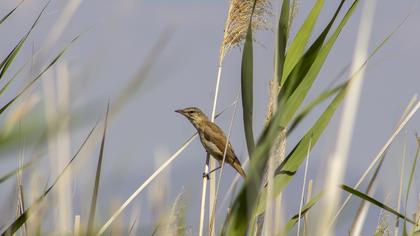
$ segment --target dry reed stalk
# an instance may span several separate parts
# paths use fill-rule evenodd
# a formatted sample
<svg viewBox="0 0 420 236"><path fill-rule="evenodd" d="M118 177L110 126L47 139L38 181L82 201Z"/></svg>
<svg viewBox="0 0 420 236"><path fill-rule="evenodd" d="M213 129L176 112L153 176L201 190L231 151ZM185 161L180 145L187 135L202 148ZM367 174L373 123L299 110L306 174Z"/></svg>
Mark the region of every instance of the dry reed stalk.
<svg viewBox="0 0 420 236"><path fill-rule="evenodd" d="M347 94L343 106L343 111L337 135L337 142L328 164L326 176L326 187L325 198L327 204L321 221L318 225L317 234L327 236L333 234L333 229L329 228L330 223L333 218L338 206L338 202L340 198L341 190L337 187L342 181L346 168L345 168L352 138L354 124L358 108L365 68L362 68L364 60L368 57L367 51L370 37L376 1L370 1L365 3L365 7L361 8L363 9L355 46L355 52L353 58L350 75L356 73L352 79L349 82L347 89Z"/></svg>
<svg viewBox="0 0 420 236"><path fill-rule="evenodd" d="M75 236L77 236L81 235L80 228L81 230L80 223L80 215L76 215L74 219L74 226L73 235Z"/></svg>
<svg viewBox="0 0 420 236"><path fill-rule="evenodd" d="M253 14L251 22L251 29L254 31L263 28L267 25L267 19L271 12L271 4L269 0L232 0L229 7L227 19L225 23L224 35L220 50L218 69L213 103L211 116L211 120L213 123L215 115L220 84L223 63L226 53L235 46L239 46L244 41L250 20L251 14ZM198 235L202 236L203 232L205 204L206 200L207 182L207 178L203 178L202 189L202 194L200 214L199 231ZM216 183L215 174L211 172L210 177L209 209L213 209L215 200L216 188ZM216 161L208 156L207 156L205 168L205 173L216 167ZM209 211L209 225L211 222L211 211ZM209 232L210 236L214 235L214 232Z"/></svg>
<svg viewBox="0 0 420 236"><path fill-rule="evenodd" d="M60 78L57 82L57 87L53 81L52 82L53 77L49 77L44 80L43 81L45 108L45 113L48 129L48 151L50 159L50 165L52 170L54 175L58 174L58 171L62 169L70 159L70 140L68 126L68 121L67 117L64 117L58 129L54 124L59 114L67 114L69 111L69 81L68 70L65 63L58 66L56 77ZM53 193L58 202L57 215L55 225L53 232L61 234L71 232L72 211L71 190L71 173L66 173L62 178L57 187L58 191ZM58 130L56 133L56 127Z"/></svg>
<svg viewBox="0 0 420 236"><path fill-rule="evenodd" d="M168 192L170 173L170 166L168 166L167 170L157 177L154 184L150 187L149 192L149 204L152 210L152 222L158 222L165 210L164 206L166 205L166 199ZM169 156L166 150L162 149L158 149L155 153L155 169L159 168L164 161Z"/></svg>
<svg viewBox="0 0 420 236"><path fill-rule="evenodd" d="M306 199L306 204L310 201L312 197L313 187L313 180L311 179L308 183ZM308 234L309 230L309 215L308 217L309 212L305 214L304 218L304 222L303 235L306 236L310 234Z"/></svg>
<svg viewBox="0 0 420 236"><path fill-rule="evenodd" d="M304 200L305 191L307 174L308 167L309 161L309 156L311 148L312 143L312 139L310 139L308 147L306 159L305 163L304 176L302 187L302 191L300 203L298 216L297 235L298 236L300 236L301 214L302 214L302 212ZM309 202L309 199L308 200Z"/></svg>
<svg viewBox="0 0 420 236"><path fill-rule="evenodd" d="M70 114L70 94L69 73L66 61L64 61L57 65L57 109L58 113L56 116L60 114L65 114L60 123L56 137L57 152L57 156L59 160L57 163L57 168L61 170L71 158L71 146L69 128L69 120L66 114ZM73 183L72 179L73 175L71 167L66 174L62 178L57 187L58 199L59 219L60 229L59 233L71 232L71 222L73 214L73 204L71 196L72 196L72 189Z"/></svg>
<svg viewBox="0 0 420 236"><path fill-rule="evenodd" d="M42 81L44 97L44 106L45 118L47 126L47 151L50 169L53 176L58 175L64 164L58 157L57 159L58 154L57 145L57 134L55 131L54 121L57 113L56 108L57 107L56 102L55 83L54 85L53 77L49 72L43 81ZM53 227L52 231L56 234L63 232L68 225L64 222L61 222L61 209L59 206L58 209L53 211ZM61 196L60 191L55 191L52 193L53 199L60 201ZM58 186L58 189L62 190L62 187ZM58 184L61 185L61 182Z"/></svg>

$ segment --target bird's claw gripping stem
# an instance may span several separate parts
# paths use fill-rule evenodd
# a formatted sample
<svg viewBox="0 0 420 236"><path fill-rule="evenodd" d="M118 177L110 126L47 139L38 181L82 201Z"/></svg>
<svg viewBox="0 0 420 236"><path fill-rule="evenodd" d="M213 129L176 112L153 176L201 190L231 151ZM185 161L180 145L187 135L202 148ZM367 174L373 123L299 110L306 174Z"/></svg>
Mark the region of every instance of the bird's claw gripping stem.
<svg viewBox="0 0 420 236"><path fill-rule="evenodd" d="M202 178L206 178L208 181L210 179L209 176L210 173L207 173L203 172L202 177Z"/></svg>

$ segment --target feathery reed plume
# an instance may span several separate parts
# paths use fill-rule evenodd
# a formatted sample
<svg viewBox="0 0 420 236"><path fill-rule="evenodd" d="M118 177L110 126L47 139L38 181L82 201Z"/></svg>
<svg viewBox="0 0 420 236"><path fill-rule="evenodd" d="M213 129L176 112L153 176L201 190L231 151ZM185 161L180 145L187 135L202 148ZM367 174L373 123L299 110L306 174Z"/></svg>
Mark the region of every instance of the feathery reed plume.
<svg viewBox="0 0 420 236"><path fill-rule="evenodd" d="M223 41L221 48L220 55L220 61L222 61L226 53L235 46L239 46L245 39L251 14L253 9L254 0L232 0L229 8L227 20L225 26L224 36ZM251 25L252 30L255 31L261 29L268 29L268 18L272 15L271 6L271 2L268 0L255 0L255 7L252 20Z"/></svg>

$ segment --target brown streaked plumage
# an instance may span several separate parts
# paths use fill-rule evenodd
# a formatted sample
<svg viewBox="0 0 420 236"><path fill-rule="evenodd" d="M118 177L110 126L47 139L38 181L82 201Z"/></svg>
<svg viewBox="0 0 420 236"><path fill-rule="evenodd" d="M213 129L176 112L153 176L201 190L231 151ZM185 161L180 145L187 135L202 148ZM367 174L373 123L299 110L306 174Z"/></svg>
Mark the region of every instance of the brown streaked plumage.
<svg viewBox="0 0 420 236"><path fill-rule="evenodd" d="M221 128L216 125L215 123L211 122L201 110L195 107L191 107L179 110L174 111L185 116L193 125L197 130L199 134L201 142L206 151L217 160L218 160L220 165L222 164L227 139ZM241 176L246 177L245 173L241 166L241 164L234 152L232 146L229 141L226 153L225 162L231 165Z"/></svg>

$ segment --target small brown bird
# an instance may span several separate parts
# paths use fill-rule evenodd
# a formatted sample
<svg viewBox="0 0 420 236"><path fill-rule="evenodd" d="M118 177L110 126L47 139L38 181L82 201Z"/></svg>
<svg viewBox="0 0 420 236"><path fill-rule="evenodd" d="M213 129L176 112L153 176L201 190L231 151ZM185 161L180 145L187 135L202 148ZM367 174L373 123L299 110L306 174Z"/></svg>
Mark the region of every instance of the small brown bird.
<svg viewBox="0 0 420 236"><path fill-rule="evenodd" d="M222 163L227 140L227 139L221 128L216 125L215 123L211 122L201 110L195 107L191 107L180 110L174 111L185 116L193 125L197 130L199 134L201 142L208 154L209 154L219 161L219 167L209 172L206 176L210 173L220 168ZM241 176L245 177L246 175L244 171L241 166L240 162L236 156L230 143L228 143L226 153L225 162L231 165Z"/></svg>

